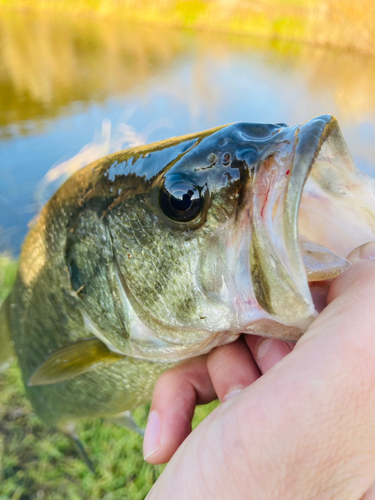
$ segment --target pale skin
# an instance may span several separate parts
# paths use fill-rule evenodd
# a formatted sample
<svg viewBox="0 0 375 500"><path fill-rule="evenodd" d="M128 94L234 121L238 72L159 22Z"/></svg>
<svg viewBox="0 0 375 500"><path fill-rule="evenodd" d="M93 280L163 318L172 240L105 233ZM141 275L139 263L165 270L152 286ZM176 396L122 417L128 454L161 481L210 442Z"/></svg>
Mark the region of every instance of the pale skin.
<svg viewBox="0 0 375 500"><path fill-rule="evenodd" d="M230 345L217 348L207 356L194 359L162 375L156 386L144 443L144 451L147 461L156 464L171 460L146 499L151 500L225 499L250 500L375 500L375 243L370 243L352 252L349 258L353 265L333 282L327 296L327 306L292 350L289 344L247 336ZM211 401L217 397L223 403L191 433L191 419L196 405Z"/></svg>

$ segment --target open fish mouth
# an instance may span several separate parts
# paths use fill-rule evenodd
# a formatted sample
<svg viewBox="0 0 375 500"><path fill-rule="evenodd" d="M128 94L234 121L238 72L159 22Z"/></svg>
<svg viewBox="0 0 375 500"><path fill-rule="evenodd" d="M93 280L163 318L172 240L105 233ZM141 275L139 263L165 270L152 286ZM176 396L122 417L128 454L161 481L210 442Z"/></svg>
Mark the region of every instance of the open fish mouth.
<svg viewBox="0 0 375 500"><path fill-rule="evenodd" d="M323 115L310 120L299 127L286 130L284 142L293 144L293 151L279 159L273 173L269 164L260 169L253 193L252 238L250 254L253 290L258 303L269 316L248 327L247 332L267 334L289 340L297 340L317 314L311 292L313 282L326 282L340 274L351 264L344 258L356 247L374 239L375 215L374 181L357 170L343 138L336 119L330 115Z"/></svg>

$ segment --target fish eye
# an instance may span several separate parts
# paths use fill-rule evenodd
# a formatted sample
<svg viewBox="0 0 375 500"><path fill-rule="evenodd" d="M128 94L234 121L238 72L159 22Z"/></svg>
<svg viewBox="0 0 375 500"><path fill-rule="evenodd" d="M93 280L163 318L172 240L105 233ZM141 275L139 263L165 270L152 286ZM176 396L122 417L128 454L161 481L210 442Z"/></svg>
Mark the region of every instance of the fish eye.
<svg viewBox="0 0 375 500"><path fill-rule="evenodd" d="M179 222L189 222L197 218L201 212L203 204L203 200L197 188L190 184L186 183L180 183L171 186L170 188L163 187L160 192L159 197L159 205L165 216L174 221Z"/></svg>

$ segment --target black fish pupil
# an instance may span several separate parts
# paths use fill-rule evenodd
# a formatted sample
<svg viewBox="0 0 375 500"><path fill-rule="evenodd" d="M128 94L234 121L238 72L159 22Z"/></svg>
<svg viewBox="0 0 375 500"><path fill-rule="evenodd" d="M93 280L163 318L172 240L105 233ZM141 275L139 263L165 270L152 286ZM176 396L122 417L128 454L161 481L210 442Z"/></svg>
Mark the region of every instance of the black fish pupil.
<svg viewBox="0 0 375 500"><path fill-rule="evenodd" d="M187 211L192 206L192 202L191 198L194 193L193 192L189 190L188 193L183 194L182 200L175 197L171 195L170 198L170 203L173 209L177 211L182 212Z"/></svg>
<svg viewBox="0 0 375 500"><path fill-rule="evenodd" d="M179 183L167 189L163 186L159 193L159 206L164 215L171 220L182 223L191 222L199 216L203 207L203 199L196 188L190 184L184 183Z"/></svg>

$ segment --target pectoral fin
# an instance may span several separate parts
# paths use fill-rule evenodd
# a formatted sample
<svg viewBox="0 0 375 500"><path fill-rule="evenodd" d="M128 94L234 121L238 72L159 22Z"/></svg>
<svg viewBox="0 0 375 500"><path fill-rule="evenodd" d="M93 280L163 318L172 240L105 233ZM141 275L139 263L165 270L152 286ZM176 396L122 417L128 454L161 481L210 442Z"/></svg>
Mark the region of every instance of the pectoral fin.
<svg viewBox="0 0 375 500"><path fill-rule="evenodd" d="M332 279L338 276L350 266L350 262L344 258L332 252L327 248L321 245L316 244L310 241L300 241L300 248L302 255L304 265L306 270L307 276L309 282L318 281L322 281Z"/></svg>
<svg viewBox="0 0 375 500"><path fill-rule="evenodd" d="M95 337L81 340L60 349L51 354L35 371L27 384L31 386L52 384L71 379L96 368L114 363L124 357L122 355L111 351L105 344Z"/></svg>

